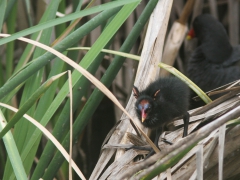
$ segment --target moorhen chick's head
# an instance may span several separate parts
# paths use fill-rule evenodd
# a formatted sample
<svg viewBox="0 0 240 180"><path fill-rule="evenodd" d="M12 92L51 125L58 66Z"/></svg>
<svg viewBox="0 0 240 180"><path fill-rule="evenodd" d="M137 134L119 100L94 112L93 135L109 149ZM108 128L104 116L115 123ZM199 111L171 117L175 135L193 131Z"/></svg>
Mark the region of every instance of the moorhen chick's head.
<svg viewBox="0 0 240 180"><path fill-rule="evenodd" d="M189 90L186 84L177 78L175 77L168 77L164 78L160 78L150 84L147 88L140 92L137 87L133 87L133 91L134 95L137 100L135 104L136 113L139 119L143 125L149 128L154 128L163 127L167 123L171 122L176 117L183 115L187 112L188 106L188 100Z"/></svg>
<svg viewBox="0 0 240 180"><path fill-rule="evenodd" d="M154 117L154 109L158 108L155 100L157 96L160 91L160 89L158 90L151 96L141 93L141 96L140 94L137 88L137 87L134 86L133 89L134 95L137 100L135 104L135 107L138 118L140 119L144 126L151 128L154 127L154 126L156 122L154 122L155 118Z"/></svg>

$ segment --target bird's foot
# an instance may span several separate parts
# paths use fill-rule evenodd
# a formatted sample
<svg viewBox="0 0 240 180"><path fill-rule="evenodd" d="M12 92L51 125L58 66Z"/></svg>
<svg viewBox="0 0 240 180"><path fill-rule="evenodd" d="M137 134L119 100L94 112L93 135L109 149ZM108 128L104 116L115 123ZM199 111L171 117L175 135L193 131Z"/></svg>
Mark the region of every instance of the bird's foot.
<svg viewBox="0 0 240 180"><path fill-rule="evenodd" d="M162 138L162 141L167 144L172 145L173 145L173 143L164 138Z"/></svg>
<svg viewBox="0 0 240 180"><path fill-rule="evenodd" d="M150 151L145 158L146 159L153 155L154 153L155 155L155 151L153 149L152 147Z"/></svg>

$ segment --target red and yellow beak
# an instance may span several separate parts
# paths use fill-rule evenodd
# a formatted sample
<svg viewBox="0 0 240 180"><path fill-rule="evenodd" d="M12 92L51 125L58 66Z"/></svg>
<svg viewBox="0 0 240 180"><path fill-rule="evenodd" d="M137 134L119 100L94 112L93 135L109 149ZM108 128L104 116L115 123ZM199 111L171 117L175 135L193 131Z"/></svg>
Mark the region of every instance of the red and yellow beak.
<svg viewBox="0 0 240 180"><path fill-rule="evenodd" d="M144 122L147 116L147 115L144 109L141 110L141 114L142 120L141 118L143 124L143 122Z"/></svg>
<svg viewBox="0 0 240 180"><path fill-rule="evenodd" d="M187 35L186 39L189 40L195 37L195 33L193 28L191 29L190 30Z"/></svg>

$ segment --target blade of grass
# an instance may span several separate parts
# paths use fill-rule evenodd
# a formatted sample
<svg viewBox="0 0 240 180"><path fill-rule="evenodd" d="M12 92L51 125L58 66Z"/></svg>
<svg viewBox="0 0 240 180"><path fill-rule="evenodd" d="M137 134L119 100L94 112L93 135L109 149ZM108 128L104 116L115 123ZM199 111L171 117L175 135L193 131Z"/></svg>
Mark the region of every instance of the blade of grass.
<svg viewBox="0 0 240 180"><path fill-rule="evenodd" d="M21 108L23 104L28 101L29 96L30 96L41 86L43 74L44 69L42 68L27 80L24 86L23 92L21 96L20 106ZM31 132L35 127L30 123L26 121L21 121L16 125L15 129L14 136L19 142L18 147L21 154L22 150L22 149L31 137L32 135L29 131ZM55 19L56 15L55 15L57 11L60 1L52 1L48 6L41 19L42 22L49 21L47 20ZM52 28L48 28L43 30L40 37L39 42L45 44L50 44L51 37L52 33ZM46 52L42 48L36 47L34 52L33 55L32 59L35 59L39 57L45 53ZM31 105L33 106L26 112L30 115L33 116L35 113L36 103ZM29 161L28 163L24 163L25 168L27 173L30 168L31 168L31 164ZM31 156L29 156L27 160L31 161ZM33 155L32 159L33 161L33 159L35 155ZM26 164L28 164L28 168L27 169ZM15 132L16 134L17 137L15 137ZM21 133L18 132L21 131ZM18 135L21 134L21 136Z"/></svg>
<svg viewBox="0 0 240 180"><path fill-rule="evenodd" d="M6 59L7 57L6 66L6 79L8 79L11 75L13 71L13 62L14 58L13 60L14 52L14 46L15 42L10 42L7 44L6 53ZM13 7L11 12L10 13L9 17L7 18L7 22L8 34L13 34L15 31L16 23L17 7L17 3L15 3Z"/></svg>
<svg viewBox="0 0 240 180"><path fill-rule="evenodd" d="M67 25L67 23L62 23L60 24L55 26L55 31L57 39L58 39L65 30L69 28ZM66 3L65 1L61 1L59 5L58 12L60 12L64 14L65 12L66 7ZM70 27L72 23L73 22L71 22ZM54 41L56 41L55 39ZM51 46L53 46L52 44ZM79 5L78 6L79 8Z"/></svg>
<svg viewBox="0 0 240 180"><path fill-rule="evenodd" d="M27 65L27 64L30 60L35 49L35 46L28 44L23 53L19 61L18 62L17 66L14 69L14 73L11 77L10 79L12 78L21 71L21 68L23 68L25 64L26 65L25 68ZM37 41L39 41L42 35L42 31L39 31L41 32L32 35L31 39L33 39ZM30 61L29 65L31 63Z"/></svg>
<svg viewBox="0 0 240 180"><path fill-rule="evenodd" d="M17 64L17 65L14 69L14 74L7 80L10 80L19 73L20 68L21 68L29 61L32 56L33 53L35 49L35 46L31 45L28 44L23 53L20 59ZM8 103L12 97L16 94L23 84L23 83L20 85L12 91L2 99L2 102ZM38 33L33 34L31 38L36 40L37 42L41 38L42 32L42 31L41 31ZM57 5L58 7L58 1L53 1L49 4L48 8L51 13L52 11L51 5L55 8ZM41 18L40 22L42 22L46 21L49 17L47 14L46 16L47 12L42 18ZM49 10L44 11L46 12ZM25 66L26 67L29 65Z"/></svg>
<svg viewBox="0 0 240 180"><path fill-rule="evenodd" d="M67 72L65 72L58 75L54 76L49 79L38 89L36 91L33 95L29 97L29 98L22 106L5 127L0 133L0 139L17 123L20 119L28 110L42 95L52 84L53 82L65 74Z"/></svg>
<svg viewBox="0 0 240 180"><path fill-rule="evenodd" d="M12 9L14 5L17 1L15 0L8 0L7 2L7 6L5 11L5 15L3 16L4 18L5 21L8 17L8 16Z"/></svg>
<svg viewBox="0 0 240 180"><path fill-rule="evenodd" d="M36 168L35 169L32 175L32 179L37 179L41 178L47 167L50 160L55 152L55 148L52 143L49 140L43 151ZM61 109L61 113L59 118L58 118L57 122L54 127L52 134L57 138L55 139L61 140L65 133L67 127L68 129L69 127L69 122L68 124L69 117L68 115L70 111L69 102L70 104L69 99L68 99L63 109ZM73 107L74 107L73 111L74 111L79 107L82 102L80 100L83 95L83 94L88 88L89 83L86 79L82 79L85 81L83 82L82 80L77 82L74 89L73 90ZM32 138L27 145L22 155L23 158L27 158L29 150L33 145L36 140L35 138ZM52 115L51 111L48 112L50 113L46 112L44 115L41 120L41 124L46 124L45 120L47 123L49 119L48 114ZM54 99L49 109L52 109L52 107L59 103L58 98ZM33 134L34 137L40 136L40 134L36 129ZM56 129L61 129L59 130L56 133ZM80 91L79 87L82 87Z"/></svg>
<svg viewBox="0 0 240 180"><path fill-rule="evenodd" d="M72 33L66 38L54 47L56 50L61 52L70 47L76 43L87 34L97 27L98 26L103 22L105 21L114 14L117 13L119 8L115 9L113 9L105 11L93 18L85 24ZM0 88L0 99L1 99L12 90L20 84L45 65L54 57L56 56L51 53L48 52L43 55L34 60L34 61L21 71L13 78L9 81L4 84L5 85Z"/></svg>
<svg viewBox="0 0 240 180"><path fill-rule="evenodd" d="M7 0L4 0L0 1L0 10L1 8L0 15L0 29L1 31L4 21L4 17L7 4L8 1ZM4 77L5 71L4 73L2 64L0 66L0 85L1 87L4 83L5 82ZM0 59L1 62L2 62L2 59Z"/></svg>
<svg viewBox="0 0 240 180"><path fill-rule="evenodd" d="M28 121L20 120L15 126L13 135L20 154L22 153L22 150L25 145L24 145L28 139L29 138L28 131L34 128ZM23 105L36 89L40 86L42 78L43 69L41 69L41 70L27 80L24 87L20 102L20 108ZM55 18L55 13L56 15L58 5L60 0L56 0L58 1L52 1L48 6L45 12L42 17L40 22L44 22ZM48 28L32 36L39 37L40 37L39 41L46 44L49 44L51 35L52 28ZM24 166L27 174L29 172L32 165L35 154L34 153L32 159L30 155L29 156L27 160L28 160L28 162L24 162ZM9 178L12 173L12 171L10 167L9 160L7 160L4 176L6 179L10 179ZM43 54L45 52L40 48L36 48L33 55L33 59ZM31 108L28 110L28 114L33 115L34 113L35 108L35 104L32 104ZM29 52L26 54L30 54Z"/></svg>
<svg viewBox="0 0 240 180"><path fill-rule="evenodd" d="M70 157L67 152L62 146L56 139L47 129L34 119L28 115L26 114L24 114L24 118L25 118L41 130L53 143L62 153L66 160L68 161ZM82 173L77 166L73 160L71 158L71 160L73 164L72 166L75 171L79 176L80 178L85 180L85 178ZM0 106L7 108L17 113L18 111L17 109L6 104L0 103ZM21 176L17 176L15 177L19 177ZM26 177L25 179L27 179Z"/></svg>
<svg viewBox="0 0 240 180"><path fill-rule="evenodd" d="M14 132L14 138L16 142L16 144L21 155L25 145L31 137L31 134L28 132L35 128L32 124L27 121L24 121L22 117L21 120L15 125ZM29 96L30 96L38 89L41 84L42 79L43 75L43 69L39 69L41 70L37 72L27 80L24 86L23 92L21 96L20 105L20 109L28 100ZM60 0L56 0L58 1L52 1L48 6L41 19L41 23L47 21L56 17L55 13L56 14ZM39 42L46 44L49 44L50 42L52 32L52 28L42 30ZM28 155L27 161L23 161L26 173L30 173L29 172L32 166L33 161L34 161L35 154L34 152ZM35 50L32 58L34 59L42 55L42 54L46 52L42 49L37 47ZM12 172L8 165L9 165L9 161L7 161L6 166L7 171L4 175L7 180L11 176ZM29 115L33 115L35 113L36 103L33 103L27 112ZM35 36L39 36L37 32Z"/></svg>
<svg viewBox="0 0 240 180"><path fill-rule="evenodd" d="M71 22L71 23L65 30L61 35L60 37L59 37L55 40L54 41L52 44L52 46L53 46L59 42L67 36L72 30L80 21L82 18L83 17L79 18ZM89 8L94 4L95 0L92 0L85 8L85 9ZM82 2L79 2L77 10L78 9L80 9L82 5Z"/></svg>
<svg viewBox="0 0 240 180"><path fill-rule="evenodd" d="M8 156L10 160L13 170L15 174L18 179L27 179L27 176L24 169L19 153L13 137L11 132L9 132L3 137L3 141L5 145L5 147L7 151ZM0 111L0 132L6 125L6 120L2 113L1 109Z"/></svg>
<svg viewBox="0 0 240 180"><path fill-rule="evenodd" d="M75 20L71 22L69 26L67 26L67 23L62 24L57 26L55 29L57 39L63 37L61 36L65 36L62 34L65 34L65 31L69 31L66 34L72 33L74 30L75 29L79 28L80 24L80 23L72 27L72 24L77 20ZM82 4L82 0L78 1L78 4L75 4L73 1L73 7L75 11L80 11ZM69 58L72 59L78 59L78 56L79 54L75 52L76 53L71 53L67 52ZM61 78L58 85L59 87L59 88L63 86L67 80L67 77L63 77L65 78ZM58 63L61 64L63 63L63 67L62 70L65 71L69 69L69 68L68 64L65 63L60 60L59 59ZM64 12L66 7L61 7L64 6L60 4L64 4L66 3L63 1L60 3L59 11ZM52 68L51 66L51 72L53 68L57 68L53 66ZM78 43L77 43L73 46L77 46ZM52 46L54 43L52 43L51 45ZM68 30L71 29L71 31ZM55 42L57 40L53 41Z"/></svg>
<svg viewBox="0 0 240 180"><path fill-rule="evenodd" d="M30 96L40 87L43 75L43 70L45 69L41 69L41 70L37 72L26 81L24 87L21 97L20 104L20 108L28 101L29 97ZM22 150L22 148L26 145L24 145L28 140L30 138L28 132L30 130L33 128L35 128L29 122L25 121L21 121L17 124L16 124L14 132L14 137L17 142L17 144L18 148L21 154ZM47 29L45 30L44 30L40 39L40 42L46 44L44 43L49 44L49 42L51 34L52 29ZM36 57L38 57L44 53L42 49L38 48L36 48L35 52L34 50L33 58ZM33 103L27 112L29 115L33 115L35 113L36 103ZM27 168L26 171L27 172L28 172ZM50 15L49 15L50 17L52 16ZM30 161L30 156L29 159Z"/></svg>
<svg viewBox="0 0 240 180"><path fill-rule="evenodd" d="M72 131L73 117L73 112L72 108L73 102L72 84L72 82L71 71L68 71L69 83L69 88L70 104L70 136L69 143L70 141L69 147L70 145L69 152L69 180L73 179L72 178L72 171L71 167L72 165L71 166L72 161L71 163L72 155L72 149L73 135Z"/></svg>
<svg viewBox="0 0 240 180"><path fill-rule="evenodd" d="M43 119L43 114L46 112L53 101L55 94L55 89L57 88L57 84L55 84L48 90L40 100L34 117L37 119ZM45 170L44 166L41 164L45 162L42 157L43 156L47 156L46 159L49 160L50 154L44 154L45 150L47 146L46 146L42 155L40 158L36 168L35 169L32 175L32 179L37 179L41 178L43 173ZM67 69L68 64L65 63L58 58L54 61L54 66L51 66L51 71L49 77L57 73L60 73L62 68L63 70ZM61 111L62 114L64 112L64 118L65 122L61 123L61 127L63 130L65 126L69 124L67 121L69 117L68 116L69 112L70 114L70 110L67 112L65 112L63 107ZM62 25L61 23L55 30L56 30L56 35L57 37L61 35L63 31L67 28ZM78 82L75 86L77 87L76 89L77 93L74 94L74 100L78 102L80 98L76 98L76 94L79 95L79 89L78 87L86 87L83 84L79 85ZM58 86L62 87L65 82L67 81L67 78L62 77L59 81ZM37 149L35 145L32 147L27 145L24 151L26 153L26 149L30 149L31 148L31 151L37 151ZM77 53L68 53L68 56L73 58L70 59L77 59ZM56 135L54 132L56 125L54 125L53 134L56 138L57 139L58 139L58 135L60 135L64 134L64 130ZM75 7L77 11L80 9L81 5L81 0L78 5L77 3ZM69 108L69 102L67 101L64 106L65 108L66 106L68 110ZM35 131L36 131L34 128L31 134L36 135ZM52 145L54 149L56 147L49 141L47 142ZM81 92L85 91L85 88L81 88ZM38 139L35 144L39 144ZM65 9L63 7L62 11ZM66 54L66 52L63 53Z"/></svg>
<svg viewBox="0 0 240 180"><path fill-rule="evenodd" d="M0 3L0 10L1 8L0 15L0 31L2 28L2 26L4 22L4 17L7 4L8 1L6 0L1 0Z"/></svg>
<svg viewBox="0 0 240 180"><path fill-rule="evenodd" d="M14 70L14 73L9 80L10 80L19 73L19 69L23 67L30 59L32 56L33 51L34 53L35 48L36 47L28 44L23 53ZM45 12L45 13L42 17L39 23L40 23L47 21L50 17L50 19L55 18L55 14L54 12L59 3L59 0L55 0L57 1L51 1L51 2ZM7 95L2 99L2 102L8 103L9 101L20 88L20 87L16 88L15 87L14 91L13 91ZM44 31L41 31L38 33L33 34L31 38L34 39L36 39L38 42L41 37L42 37L42 32ZM53 12L52 16L51 14L50 16L49 12L51 13ZM29 65L25 66L26 67Z"/></svg>
<svg viewBox="0 0 240 180"><path fill-rule="evenodd" d="M31 28L32 25L33 27L33 21L31 15L31 9L30 8L31 4L30 0L25 0L25 4L27 12L27 16L28 22Z"/></svg>
<svg viewBox="0 0 240 180"><path fill-rule="evenodd" d="M130 4L135 2L139 2L139 0L130 0L132 1L126 0L122 0L120 1L114 1L97 6L77 12L65 16L57 19L42 23L27 29L14 34L9 37L2 39L0 39L0 45L2 45L11 41L18 39L19 37L26 36L35 32L51 27L55 26L62 23L66 22L85 16L100 12L106 10L112 9L117 7L122 6L126 4Z"/></svg>

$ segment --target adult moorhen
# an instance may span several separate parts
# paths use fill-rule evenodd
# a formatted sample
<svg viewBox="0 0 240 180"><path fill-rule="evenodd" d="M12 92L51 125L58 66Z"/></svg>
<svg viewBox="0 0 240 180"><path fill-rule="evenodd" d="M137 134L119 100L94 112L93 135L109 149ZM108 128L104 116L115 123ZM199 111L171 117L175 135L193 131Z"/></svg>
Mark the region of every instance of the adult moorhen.
<svg viewBox="0 0 240 180"><path fill-rule="evenodd" d="M193 25L193 29L189 31L189 35L195 35L198 39L198 47L194 51L189 60L188 65L188 77L201 88L205 92L216 88L236 80L240 79L240 68L238 65L240 58L240 46L232 47L229 41L227 33L223 25L217 20L209 14L204 14L197 16L194 20Z"/></svg>

